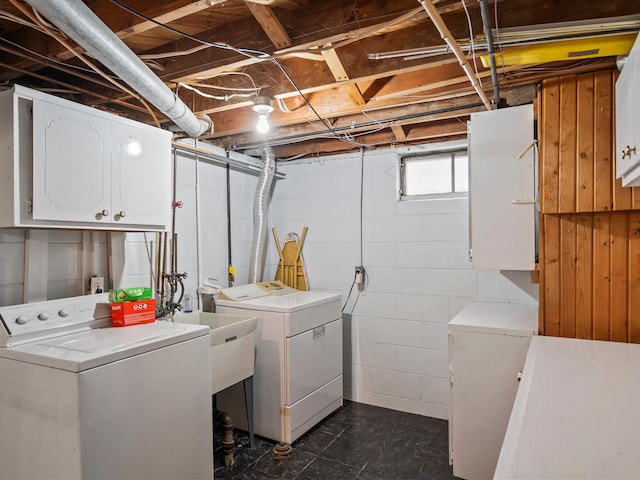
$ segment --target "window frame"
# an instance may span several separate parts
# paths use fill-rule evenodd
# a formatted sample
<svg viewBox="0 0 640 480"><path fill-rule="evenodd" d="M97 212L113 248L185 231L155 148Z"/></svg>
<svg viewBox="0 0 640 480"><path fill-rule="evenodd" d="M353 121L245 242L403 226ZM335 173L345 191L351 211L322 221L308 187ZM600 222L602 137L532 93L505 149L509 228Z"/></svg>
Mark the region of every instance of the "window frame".
<svg viewBox="0 0 640 480"><path fill-rule="evenodd" d="M400 201L423 200L455 199L460 198L469 198L469 182L467 182L467 191L455 191L456 176L455 173L455 159L457 155L465 155L467 159L467 172L469 172L469 158L467 146L459 146L455 148L446 149L400 155L398 163L398 197ZM409 195L405 193L406 166L406 162L415 159L423 159L431 157L441 158L446 155L450 155L451 183L449 192L435 193L417 194Z"/></svg>

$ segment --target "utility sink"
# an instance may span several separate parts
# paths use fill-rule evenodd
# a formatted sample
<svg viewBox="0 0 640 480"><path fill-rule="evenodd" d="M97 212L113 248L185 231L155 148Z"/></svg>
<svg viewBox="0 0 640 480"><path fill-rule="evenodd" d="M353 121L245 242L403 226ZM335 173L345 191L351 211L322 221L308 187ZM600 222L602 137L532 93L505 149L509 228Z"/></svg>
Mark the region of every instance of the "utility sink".
<svg viewBox="0 0 640 480"><path fill-rule="evenodd" d="M210 327L212 384L212 395L253 375L254 371L255 351L255 337L258 317L239 315L203 312L193 312L174 317L174 322L206 325Z"/></svg>

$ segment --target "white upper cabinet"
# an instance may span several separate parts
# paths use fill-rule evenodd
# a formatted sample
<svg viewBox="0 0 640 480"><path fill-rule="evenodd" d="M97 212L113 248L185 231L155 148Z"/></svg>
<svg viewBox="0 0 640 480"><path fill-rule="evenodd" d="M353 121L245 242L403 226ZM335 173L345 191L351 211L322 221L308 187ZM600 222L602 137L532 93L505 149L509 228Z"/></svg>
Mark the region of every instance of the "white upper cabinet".
<svg viewBox="0 0 640 480"><path fill-rule="evenodd" d="M640 36L638 36L616 83L616 177L622 179L623 187L640 186L640 112L640 94L637 89L640 81Z"/></svg>
<svg viewBox="0 0 640 480"><path fill-rule="evenodd" d="M536 190L534 149L532 143L534 139L533 106L529 104L520 106L472 114L469 127L470 202L472 266L477 269L518 270L532 271L535 267L536 224Z"/></svg>
<svg viewBox="0 0 640 480"><path fill-rule="evenodd" d="M171 203L170 181L171 135L172 133L22 87L17 86L12 90L0 94L0 104L4 120L0 120L6 130L0 137L3 153L0 159L2 166L12 172L12 181L6 181L9 191L0 194L4 200L0 210L0 226L63 228L77 228L132 231L165 230L170 219Z"/></svg>

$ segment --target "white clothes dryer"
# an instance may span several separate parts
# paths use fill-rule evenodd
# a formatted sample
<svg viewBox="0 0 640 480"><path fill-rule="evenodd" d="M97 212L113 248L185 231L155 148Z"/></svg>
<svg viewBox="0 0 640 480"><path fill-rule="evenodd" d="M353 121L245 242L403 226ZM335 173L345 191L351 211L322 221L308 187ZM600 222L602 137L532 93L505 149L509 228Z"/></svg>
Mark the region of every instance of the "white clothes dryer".
<svg viewBox="0 0 640 480"><path fill-rule="evenodd" d="M331 413L343 405L343 357L341 295L329 292L311 291L299 291L291 289L293 293L281 294L266 294L260 297L237 301L219 299L218 304L221 313L258 316L258 326L256 334L256 361L253 379L254 391L254 414L256 434L281 442L291 443ZM237 386L218 393L218 407L231 414L240 428L247 429L243 419L247 418L241 390ZM252 292L251 286L244 285L223 290L229 296L235 291Z"/></svg>

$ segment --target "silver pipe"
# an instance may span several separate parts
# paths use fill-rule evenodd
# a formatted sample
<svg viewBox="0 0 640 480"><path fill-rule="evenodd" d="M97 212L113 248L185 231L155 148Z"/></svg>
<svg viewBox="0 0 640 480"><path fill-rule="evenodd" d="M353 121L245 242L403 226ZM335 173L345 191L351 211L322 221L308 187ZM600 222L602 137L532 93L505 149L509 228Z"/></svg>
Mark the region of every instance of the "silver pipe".
<svg viewBox="0 0 640 480"><path fill-rule="evenodd" d="M213 129L211 120L199 119L136 55L80 0L25 0L34 8L82 47L92 56L97 59L117 75L134 90L156 107L189 135L193 137L197 137Z"/></svg>
<svg viewBox="0 0 640 480"><path fill-rule="evenodd" d="M252 241L250 265L248 283L253 283L262 281L265 260L264 260L267 236L267 225L268 203L276 167L276 161L274 153L271 147L262 147L263 169L258 181L254 202L253 216L254 226L254 232Z"/></svg>
<svg viewBox="0 0 640 480"><path fill-rule="evenodd" d="M487 0L479 0L483 27L487 42L487 52L489 56L494 97L493 102L497 109L500 103L499 83L495 59L493 40L491 27L489 18L489 14Z"/></svg>

